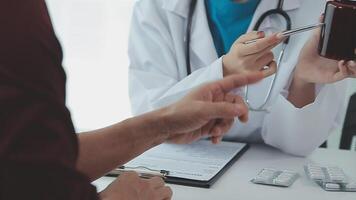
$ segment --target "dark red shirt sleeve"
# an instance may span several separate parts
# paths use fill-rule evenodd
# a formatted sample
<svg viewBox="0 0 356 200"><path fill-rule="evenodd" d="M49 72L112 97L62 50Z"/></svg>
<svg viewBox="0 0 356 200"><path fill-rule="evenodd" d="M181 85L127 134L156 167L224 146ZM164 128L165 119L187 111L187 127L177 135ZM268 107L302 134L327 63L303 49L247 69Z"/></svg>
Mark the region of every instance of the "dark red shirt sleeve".
<svg viewBox="0 0 356 200"><path fill-rule="evenodd" d="M78 143L71 120L70 114L65 105L65 74L61 65L62 59L62 53L60 45L54 33L44 0L0 0L0 199L21 200L25 199L48 200L68 200L97 199L96 189L90 183L89 179L77 171L75 167L78 154Z"/></svg>

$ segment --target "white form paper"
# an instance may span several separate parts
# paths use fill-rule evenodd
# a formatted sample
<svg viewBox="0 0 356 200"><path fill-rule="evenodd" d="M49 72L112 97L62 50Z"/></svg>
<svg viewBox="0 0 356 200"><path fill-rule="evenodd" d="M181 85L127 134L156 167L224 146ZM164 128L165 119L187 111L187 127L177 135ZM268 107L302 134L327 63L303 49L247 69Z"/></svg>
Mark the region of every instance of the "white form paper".
<svg viewBox="0 0 356 200"><path fill-rule="evenodd" d="M202 140L195 143L187 145L166 144L162 144L148 151L126 164L125 167L138 167L142 166L157 170L165 170L169 171L169 177L173 177L189 179L203 181L207 181L214 177L231 159L233 159L236 154L241 151L246 144L233 142L222 142L217 145L213 145L209 140Z"/></svg>

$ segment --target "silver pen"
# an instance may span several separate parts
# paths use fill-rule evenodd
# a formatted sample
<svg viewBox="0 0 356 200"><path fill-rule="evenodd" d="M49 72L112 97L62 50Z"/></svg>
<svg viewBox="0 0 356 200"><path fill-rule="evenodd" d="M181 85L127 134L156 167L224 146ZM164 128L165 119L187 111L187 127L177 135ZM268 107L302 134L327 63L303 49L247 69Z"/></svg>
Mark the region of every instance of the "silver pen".
<svg viewBox="0 0 356 200"><path fill-rule="evenodd" d="M112 171L111 170L110 175L114 175L119 176L124 173L129 172L135 172L137 173L139 177L143 178L148 179L155 177L159 177L165 179L166 177L166 176L160 173L150 172L143 171L137 170L128 170L120 169L116 169Z"/></svg>
<svg viewBox="0 0 356 200"><path fill-rule="evenodd" d="M285 31L280 33L282 36L287 37L300 33L311 30L321 27L325 24L323 23L319 23L315 24L301 27L291 30ZM249 40L251 41L244 42L244 44L250 44L255 42L263 38L258 38L260 39Z"/></svg>
<svg viewBox="0 0 356 200"><path fill-rule="evenodd" d="M148 179L154 177L159 177L164 179L169 175L169 171L165 170L156 170L141 166L135 167L128 167L122 166L113 170L106 175L113 176L119 176L124 173L132 171L137 173L141 178L146 178Z"/></svg>

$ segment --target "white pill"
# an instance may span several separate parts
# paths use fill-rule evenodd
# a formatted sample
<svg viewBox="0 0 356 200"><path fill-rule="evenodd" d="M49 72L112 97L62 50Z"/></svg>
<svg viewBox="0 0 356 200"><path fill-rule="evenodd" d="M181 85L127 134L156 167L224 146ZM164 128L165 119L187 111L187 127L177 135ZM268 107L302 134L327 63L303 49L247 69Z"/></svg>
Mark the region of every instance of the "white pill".
<svg viewBox="0 0 356 200"><path fill-rule="evenodd" d="M258 177L265 178L265 179L269 179L273 177L274 176L268 175L260 175L262 174L258 175Z"/></svg>
<svg viewBox="0 0 356 200"><path fill-rule="evenodd" d="M274 174L272 172L266 171L261 171L260 174Z"/></svg>
<svg viewBox="0 0 356 200"><path fill-rule="evenodd" d="M281 173L285 174L295 174L297 172L286 170Z"/></svg>
<svg viewBox="0 0 356 200"><path fill-rule="evenodd" d="M329 170L331 171L327 171L328 173L333 174L344 174L343 171Z"/></svg>
<svg viewBox="0 0 356 200"><path fill-rule="evenodd" d="M280 174L283 175L288 176L292 176L296 173L290 172L284 172Z"/></svg>
<svg viewBox="0 0 356 200"><path fill-rule="evenodd" d="M319 166L314 165L310 165L306 167L310 170L310 169L314 170L312 169L317 170L319 169L320 170L323 169Z"/></svg>
<svg viewBox="0 0 356 200"><path fill-rule="evenodd" d="M288 180L284 180L276 179L272 182L275 184L280 185L288 185L289 181Z"/></svg>
<svg viewBox="0 0 356 200"><path fill-rule="evenodd" d="M253 181L258 182L263 182L261 183L267 182L268 179L259 177L257 177L253 179L255 180Z"/></svg>
<svg viewBox="0 0 356 200"><path fill-rule="evenodd" d="M330 176L330 180L333 181L345 181L346 177L344 176Z"/></svg>
<svg viewBox="0 0 356 200"><path fill-rule="evenodd" d="M326 167L327 170L336 171L340 171L341 169L341 168L333 166L334 167Z"/></svg>
<svg viewBox="0 0 356 200"><path fill-rule="evenodd" d="M327 172L330 174L344 174L342 170L338 168L327 168Z"/></svg>
<svg viewBox="0 0 356 200"><path fill-rule="evenodd" d="M276 170L270 169L263 169L263 172L274 172L272 173L276 172Z"/></svg>
<svg viewBox="0 0 356 200"><path fill-rule="evenodd" d="M279 177L289 177L293 176L293 174L283 173L282 173L277 176Z"/></svg>
<svg viewBox="0 0 356 200"><path fill-rule="evenodd" d="M344 173L340 172L328 172L329 175L344 175Z"/></svg>
<svg viewBox="0 0 356 200"><path fill-rule="evenodd" d="M328 189L337 190L335 189L340 189L340 185L335 183L328 183L324 185L326 186L325 187Z"/></svg>
<svg viewBox="0 0 356 200"><path fill-rule="evenodd" d="M313 179L320 180L326 179L325 178L324 174L311 174L311 176L309 176Z"/></svg>
<svg viewBox="0 0 356 200"><path fill-rule="evenodd" d="M282 177L277 177L277 179L284 180L288 180L292 179L292 177L288 177L280 176Z"/></svg>
<svg viewBox="0 0 356 200"><path fill-rule="evenodd" d="M354 190L356 190L356 182L352 182L345 185L346 190L347 189Z"/></svg>
<svg viewBox="0 0 356 200"><path fill-rule="evenodd" d="M310 173L323 173L323 171L321 170L308 169L307 171Z"/></svg>

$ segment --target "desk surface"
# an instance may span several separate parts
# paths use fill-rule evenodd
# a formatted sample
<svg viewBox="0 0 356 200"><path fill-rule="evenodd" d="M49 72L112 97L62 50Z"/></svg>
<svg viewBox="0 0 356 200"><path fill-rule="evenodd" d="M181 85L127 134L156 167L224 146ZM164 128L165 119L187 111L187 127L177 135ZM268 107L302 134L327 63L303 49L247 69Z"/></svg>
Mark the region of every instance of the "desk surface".
<svg viewBox="0 0 356 200"><path fill-rule="evenodd" d="M328 165L336 165L344 169L345 173L356 180L356 152L324 149L318 149L310 156L306 158L294 157L283 153L275 149L262 145L252 145L250 149L209 189L198 188L175 185L170 185L174 192L173 199L180 200L215 200L219 199L230 200L253 200L257 199L268 200L276 200L280 199L287 200L307 199L318 200L356 200L356 192L352 193L334 192L327 192L314 183L309 180L304 173L303 166L308 163L313 162ZM259 185L254 184L249 181L263 168L289 169L297 171L302 176L289 188L283 188ZM92 183L97 186L99 191L106 187L114 178L104 177Z"/></svg>

